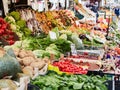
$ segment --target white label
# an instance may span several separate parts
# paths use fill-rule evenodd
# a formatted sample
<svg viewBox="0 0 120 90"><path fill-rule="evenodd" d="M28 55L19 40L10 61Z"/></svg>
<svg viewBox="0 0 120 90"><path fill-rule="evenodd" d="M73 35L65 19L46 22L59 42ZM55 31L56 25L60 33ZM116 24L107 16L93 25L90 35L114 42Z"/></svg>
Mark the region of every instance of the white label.
<svg viewBox="0 0 120 90"><path fill-rule="evenodd" d="M52 40L56 40L57 38L56 33L51 31L49 33L51 41Z"/></svg>
<svg viewBox="0 0 120 90"><path fill-rule="evenodd" d="M71 51L72 55L76 55L77 53L77 51L75 47L75 44L71 44Z"/></svg>

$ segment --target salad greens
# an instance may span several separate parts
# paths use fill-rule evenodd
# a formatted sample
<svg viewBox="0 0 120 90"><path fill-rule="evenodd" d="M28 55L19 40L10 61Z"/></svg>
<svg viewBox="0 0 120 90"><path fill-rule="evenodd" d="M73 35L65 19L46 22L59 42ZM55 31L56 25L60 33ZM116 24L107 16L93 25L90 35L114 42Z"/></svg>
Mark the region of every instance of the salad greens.
<svg viewBox="0 0 120 90"><path fill-rule="evenodd" d="M107 90L107 88L105 84L104 83L106 82L107 78L104 76L105 77L95 76L79 75L67 75L65 74L61 75L61 76L52 71L49 71L47 75L43 76L39 76L34 80L31 81L32 84L36 85L42 90Z"/></svg>
<svg viewBox="0 0 120 90"><path fill-rule="evenodd" d="M66 40L62 39L58 39L53 41L49 40L51 39L47 37L47 38L40 39L38 38L31 38L31 41L29 45L29 49L34 50L40 49L41 51L41 49L44 50L50 45L52 44L56 45L57 50L58 50L62 53L69 52L71 50L70 46L70 42ZM64 48L63 49L63 47L64 47Z"/></svg>

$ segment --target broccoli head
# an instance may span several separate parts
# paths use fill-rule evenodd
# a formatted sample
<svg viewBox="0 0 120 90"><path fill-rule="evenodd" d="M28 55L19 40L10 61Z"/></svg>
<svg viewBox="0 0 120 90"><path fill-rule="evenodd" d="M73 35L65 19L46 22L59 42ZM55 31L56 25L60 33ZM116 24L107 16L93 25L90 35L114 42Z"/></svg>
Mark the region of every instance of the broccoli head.
<svg viewBox="0 0 120 90"><path fill-rule="evenodd" d="M11 15L16 21L20 20L20 13L16 11L14 11L10 13L10 17Z"/></svg>

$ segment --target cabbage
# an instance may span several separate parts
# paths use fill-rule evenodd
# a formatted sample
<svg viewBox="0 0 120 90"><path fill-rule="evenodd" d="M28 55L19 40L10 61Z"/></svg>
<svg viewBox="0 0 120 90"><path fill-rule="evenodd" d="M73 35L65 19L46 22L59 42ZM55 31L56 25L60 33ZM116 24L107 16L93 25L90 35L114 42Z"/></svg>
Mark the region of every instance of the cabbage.
<svg viewBox="0 0 120 90"><path fill-rule="evenodd" d="M50 44L49 47L46 48L46 51L51 54L55 55L56 58L59 58L61 53L59 52L57 46L54 44Z"/></svg>
<svg viewBox="0 0 120 90"><path fill-rule="evenodd" d="M83 42L82 41L78 36L77 34L73 33L71 37L72 39L72 41L75 45L76 49L83 49L84 45L83 47Z"/></svg>
<svg viewBox="0 0 120 90"><path fill-rule="evenodd" d="M22 47L21 46L22 41L16 41L13 45L9 46L5 46L4 49L7 50L11 48L14 49Z"/></svg>
<svg viewBox="0 0 120 90"><path fill-rule="evenodd" d="M58 38L62 39L67 40L67 35L65 34L63 34Z"/></svg>
<svg viewBox="0 0 120 90"><path fill-rule="evenodd" d="M44 53L46 53L46 51L44 50L35 50L34 49L33 54L39 58L42 58Z"/></svg>

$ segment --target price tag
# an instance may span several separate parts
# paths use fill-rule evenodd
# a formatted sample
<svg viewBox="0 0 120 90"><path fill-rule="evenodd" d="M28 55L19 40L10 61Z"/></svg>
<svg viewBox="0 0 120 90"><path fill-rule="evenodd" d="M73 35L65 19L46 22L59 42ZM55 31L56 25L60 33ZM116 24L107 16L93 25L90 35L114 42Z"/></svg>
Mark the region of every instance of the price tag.
<svg viewBox="0 0 120 90"><path fill-rule="evenodd" d="M57 36L55 32L50 31L49 33L51 41L52 40L56 40L57 38Z"/></svg>
<svg viewBox="0 0 120 90"><path fill-rule="evenodd" d="M77 51L75 47L75 44L71 44L71 53L72 55L76 55L77 53Z"/></svg>

